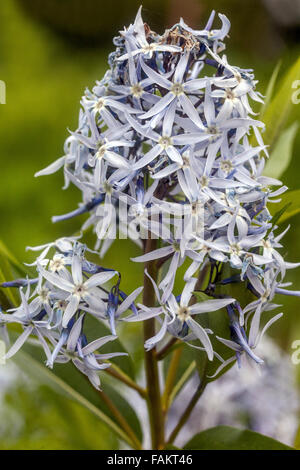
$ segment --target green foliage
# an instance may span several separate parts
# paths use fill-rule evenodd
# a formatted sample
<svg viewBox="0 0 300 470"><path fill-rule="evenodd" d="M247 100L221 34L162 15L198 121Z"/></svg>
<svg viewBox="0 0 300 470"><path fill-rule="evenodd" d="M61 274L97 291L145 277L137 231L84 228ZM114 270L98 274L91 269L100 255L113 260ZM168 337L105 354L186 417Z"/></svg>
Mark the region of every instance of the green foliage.
<svg viewBox="0 0 300 470"><path fill-rule="evenodd" d="M264 135L264 142L273 149L283 130L291 114L293 107L295 106L292 101L292 86L294 82L300 78L300 58L299 58L292 66L284 76L282 80L279 88L274 97L263 113L260 117L264 122L266 126L266 131Z"/></svg>
<svg viewBox="0 0 300 470"><path fill-rule="evenodd" d="M291 448L280 442L258 433L247 430L242 430L228 426L219 426L203 431L195 436L184 446L184 450L291 450Z"/></svg>
<svg viewBox="0 0 300 470"><path fill-rule="evenodd" d="M274 216L280 211L283 211L278 220L278 223L283 223L300 212L300 190L295 190L293 191L289 191L285 193L281 196L281 201L273 208L276 209Z"/></svg>
<svg viewBox="0 0 300 470"><path fill-rule="evenodd" d="M45 166L60 154L68 127L73 130L76 125L79 99L86 85L91 87L96 79L100 79L106 69L107 50L93 51L74 46L70 48L51 33L21 13L13 2L3 2L2 11L4 19L0 37L2 78L8 83L8 104L1 107L2 117L0 135L2 159L6 159L2 169L2 182L0 188L0 208L3 219L7 222L3 230L3 237L22 260L25 244L35 245L55 239L63 233L72 234L81 220L64 222L60 225L50 225L50 215L73 209L79 197L72 188L63 194L58 188L62 185L61 175L38 179L29 184L35 171ZM0 448L20 448L117 449L119 438L126 438L107 408L85 379L71 366L56 366L53 372L44 366L39 352L35 346L28 346L27 353L19 352L15 358L30 375L35 375L40 383L50 384L37 387L34 397L23 389L18 389L10 403L25 422L17 437L1 436ZM291 119L296 107L291 104L291 83L299 77L299 60L283 79L279 91L273 99L279 67L274 71L266 94L267 98L259 118L266 122L267 130L264 137L266 144L271 145L270 169L276 170L278 178L291 161L293 141L297 146L296 126ZM136 246L122 240L122 249L117 241L116 248L108 253L103 261L126 273L122 281L129 290L136 287L143 268L125 259L137 254ZM202 438L194 444L202 448L230 448L237 445L258 446L257 434L223 427L219 434L206 431L204 445ZM200 376L213 374L220 363L217 359L210 363L201 351L185 346L176 377L176 386L196 360ZM280 224L300 211L300 191L292 191L282 196L282 203L273 206ZM140 426L134 411L112 386L113 382L103 377L103 388L118 406L140 438ZM0 282L24 275L24 269L0 243ZM137 324L128 327L124 333L125 343L136 364L141 364L142 351L141 326ZM206 326L216 331L219 336L229 337L228 322L224 311L206 315ZM134 377L133 362L127 358L113 359L130 377ZM9 305L16 302L16 292L12 289L0 289L1 301ZM298 178L299 163L295 160L295 165L286 171L288 179ZM261 435L259 445L274 446L277 442ZM230 351L219 343L214 345L225 360ZM263 63L259 69L253 63L258 78L266 74L267 64ZM280 339L289 345L289 337L280 330ZM293 334L297 334L295 315L291 324ZM291 306L286 315L286 330L290 313L297 310ZM120 249L128 252L126 257L120 257ZM292 250L298 249L297 235ZM245 66L249 65L248 55L244 60ZM179 293L182 287L179 282L176 287ZM56 20L66 22L55 15ZM31 261L30 253L25 260ZM17 36L14 31L23 31ZM115 341L113 346L120 350ZM97 24L97 16L92 14ZM253 7L249 0L249 9Z"/></svg>
<svg viewBox="0 0 300 470"><path fill-rule="evenodd" d="M260 117L264 117L263 116L273 96L275 86L278 76L281 66L281 62L280 60L274 69L268 84L265 95L264 99L264 103L261 107L260 112Z"/></svg>
<svg viewBox="0 0 300 470"><path fill-rule="evenodd" d="M113 416L101 397L101 392L96 391L85 377L71 364L62 365L61 367L57 366L51 371L42 365L41 348L27 344L22 352L15 356L14 360L21 369L31 377L35 378L39 382L47 385L57 392L62 393L66 398L70 398L76 401L92 413L102 422L108 426L111 432L124 441L132 444L130 439L115 421ZM108 384L105 384L105 391L112 401L116 402L119 409L121 409L126 419L141 438L141 428L137 416L127 401Z"/></svg>
<svg viewBox="0 0 300 470"><path fill-rule="evenodd" d="M264 169L264 174L270 177L276 178L280 178L289 166L292 158L293 150L293 146L297 132L299 128L299 124L296 122L282 132L278 139L274 148L270 155L270 158L267 162Z"/></svg>
<svg viewBox="0 0 300 470"><path fill-rule="evenodd" d="M13 382L7 390L2 401L3 405L0 412L0 450L12 449L39 450L79 449L83 450L104 449L116 449L118 445L118 440L112 432L94 415L73 400L68 400L63 396L54 392L48 387L32 380L28 383L18 369L17 372L19 378Z"/></svg>

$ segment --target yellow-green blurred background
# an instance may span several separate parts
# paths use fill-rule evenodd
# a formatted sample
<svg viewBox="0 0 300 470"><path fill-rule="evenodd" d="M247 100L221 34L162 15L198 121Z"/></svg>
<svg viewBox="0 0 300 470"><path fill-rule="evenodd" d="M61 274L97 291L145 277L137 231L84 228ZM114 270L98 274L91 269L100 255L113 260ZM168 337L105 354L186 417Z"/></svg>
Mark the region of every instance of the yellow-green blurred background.
<svg viewBox="0 0 300 470"><path fill-rule="evenodd" d="M47 242L64 235L71 235L78 228L79 220L74 220L55 225L51 224L50 217L73 209L79 201L79 193L73 188L62 192L63 179L61 174L34 179L34 173L62 155L64 141L70 129L76 129L80 98L86 86L92 87L95 80L100 79L106 69L107 54L113 49L111 40L123 26L133 20L140 1L118 0L5 0L0 3L0 79L5 81L7 89L6 105L0 105L0 150L1 172L0 189L1 239L20 260L31 261L31 254L25 251L26 245L35 245ZM153 29L160 32L177 21L181 15L192 27L203 27L212 8L228 16L233 24L230 36L227 40L227 53L230 63L246 68L253 68L259 81L258 90L264 93L269 78L278 60L282 60L281 75L299 55L300 17L287 9L297 4L299 14L299 1L263 0L145 0L143 17ZM116 441L95 418L75 404L55 395L46 386L32 389L21 381L21 385L13 387L0 403L1 415L6 416L6 425L0 423L0 448L115 448ZM298 298L284 298L284 318L272 329L271 334L286 351L290 353L292 340L300 339L300 306ZM119 248L110 251L105 261L126 271L123 287L134 288L139 284L136 267L126 265L126 258L137 251L133 245L126 244L127 253L121 262ZM285 251L290 261L300 261L300 217L291 219L292 228L285 238ZM292 189L299 188L300 159L300 136L298 134L291 166L281 179ZM294 288L300 289L300 270L289 273L289 280L294 281ZM299 119L300 105L295 105L291 121ZM95 431L92 439L88 431L91 426ZM83 430L80 436L73 430L79 427Z"/></svg>

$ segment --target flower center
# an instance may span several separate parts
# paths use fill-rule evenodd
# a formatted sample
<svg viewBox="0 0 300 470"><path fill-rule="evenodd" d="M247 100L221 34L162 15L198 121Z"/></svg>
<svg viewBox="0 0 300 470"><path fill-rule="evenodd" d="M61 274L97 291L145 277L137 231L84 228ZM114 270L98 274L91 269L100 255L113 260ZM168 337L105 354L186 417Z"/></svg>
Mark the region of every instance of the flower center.
<svg viewBox="0 0 300 470"><path fill-rule="evenodd" d="M96 110L99 111L105 107L105 100L102 98L100 98L96 104L95 107Z"/></svg>
<svg viewBox="0 0 300 470"><path fill-rule="evenodd" d="M184 91L183 87L180 83L177 83L173 84L171 88L171 92L176 96L178 96L184 93Z"/></svg>
<svg viewBox="0 0 300 470"><path fill-rule="evenodd" d="M85 286L83 285L85 284L80 284L76 286L73 293L75 294L73 295L76 295L80 297L82 297L86 294L87 290Z"/></svg>
<svg viewBox="0 0 300 470"><path fill-rule="evenodd" d="M235 99L235 94L231 89L227 89L226 92L226 99L232 100Z"/></svg>
<svg viewBox="0 0 300 470"><path fill-rule="evenodd" d="M202 187L203 188L208 186L209 180L206 176L202 176L199 181Z"/></svg>
<svg viewBox="0 0 300 470"><path fill-rule="evenodd" d="M143 47L142 50L142 51L146 53L151 52L155 50L156 46L155 44L151 43L152 44L148 44L148 45Z"/></svg>
<svg viewBox="0 0 300 470"><path fill-rule="evenodd" d="M223 170L225 172L229 173L233 168L233 167L232 163L228 160L224 160L220 162L220 166L221 170Z"/></svg>
<svg viewBox="0 0 300 470"><path fill-rule="evenodd" d="M207 129L207 131L209 134L216 135L220 132L219 131L217 127L218 126L213 125L211 127L210 125Z"/></svg>
<svg viewBox="0 0 300 470"><path fill-rule="evenodd" d="M240 253L240 248L238 244L235 243L231 245L231 250L232 254L234 254L239 255Z"/></svg>
<svg viewBox="0 0 300 470"><path fill-rule="evenodd" d="M178 312L177 315L177 316L181 322L185 322L189 317L190 319L190 311L188 307L180 307Z"/></svg>
<svg viewBox="0 0 300 470"><path fill-rule="evenodd" d="M167 149L170 146L172 146L172 139L170 137L166 136L162 136L162 138L161 136L158 142L161 146L163 149Z"/></svg>
<svg viewBox="0 0 300 470"><path fill-rule="evenodd" d="M134 85L130 88L131 95L132 94L134 97L139 98L141 97L143 93L143 89L140 84L136 84Z"/></svg>
<svg viewBox="0 0 300 470"><path fill-rule="evenodd" d="M64 310L63 311L65 310L67 306L67 302L64 300L59 300L56 305L56 308L60 310Z"/></svg>
<svg viewBox="0 0 300 470"><path fill-rule="evenodd" d="M60 271L64 266L64 262L63 258L57 257L52 259L49 264L49 267L51 271Z"/></svg>
<svg viewBox="0 0 300 470"><path fill-rule="evenodd" d="M96 155L96 157L100 159L103 158L104 154L105 156L106 150L106 146L104 145L99 144L101 145L98 149Z"/></svg>

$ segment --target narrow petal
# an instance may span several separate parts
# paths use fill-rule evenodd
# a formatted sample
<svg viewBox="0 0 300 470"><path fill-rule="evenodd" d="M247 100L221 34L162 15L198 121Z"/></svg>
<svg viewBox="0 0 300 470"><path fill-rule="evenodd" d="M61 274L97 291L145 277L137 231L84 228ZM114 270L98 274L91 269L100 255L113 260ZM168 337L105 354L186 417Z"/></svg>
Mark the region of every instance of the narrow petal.
<svg viewBox="0 0 300 470"><path fill-rule="evenodd" d="M53 174L54 173L57 171L64 165L66 158L67 157L63 156L55 161L45 168L44 169L37 172L36 172L34 176L36 177Z"/></svg>
<svg viewBox="0 0 300 470"><path fill-rule="evenodd" d="M5 359L9 359L10 358L14 355L16 354L26 341L29 336L32 332L34 328L31 324L30 326L28 326L18 338L13 345L5 355Z"/></svg>
<svg viewBox="0 0 300 470"><path fill-rule="evenodd" d="M157 259L162 258L171 254L174 252L174 247L171 245L154 250L144 255L139 256L134 258L131 258L132 261L137 262L146 262Z"/></svg>
<svg viewBox="0 0 300 470"><path fill-rule="evenodd" d="M63 316L62 323L63 328L65 328L67 327L70 320L75 314L77 311L79 305L80 299L78 296L72 295L66 308Z"/></svg>
<svg viewBox="0 0 300 470"><path fill-rule="evenodd" d="M175 99L175 95L173 93L169 92L169 93L160 99L155 105L151 107L149 111L139 116L140 119L147 119L157 114L168 107L169 104Z"/></svg>
<svg viewBox="0 0 300 470"><path fill-rule="evenodd" d="M75 323L72 328L69 335L67 343L67 349L70 351L75 351L76 345L81 333L82 329L82 324L84 317L84 315L81 315Z"/></svg>
<svg viewBox="0 0 300 470"><path fill-rule="evenodd" d="M109 272L104 272L98 273L90 277L84 284L87 289L91 289L99 285L101 285L107 282L114 277L117 273L116 271L107 271Z"/></svg>
<svg viewBox="0 0 300 470"><path fill-rule="evenodd" d="M214 355L212 345L207 333L206 333L205 329L200 326L197 322L190 318L190 319L187 320L188 327L189 326L193 332L201 342L203 345L206 351L209 360L212 361Z"/></svg>
<svg viewBox="0 0 300 470"><path fill-rule="evenodd" d="M60 289L64 290L70 293L74 291L74 285L65 279L54 273L47 271L39 265L39 268L38 266L39 271L46 280Z"/></svg>
<svg viewBox="0 0 300 470"><path fill-rule="evenodd" d="M72 262L72 275L74 282L75 285L79 285L82 284L83 280L82 273L82 263L78 255L73 255Z"/></svg>
<svg viewBox="0 0 300 470"><path fill-rule="evenodd" d="M107 343L111 341L114 341L117 337L113 335L107 335L107 336L99 338L90 343L86 346L82 348L82 351L84 355L88 355L88 354L92 353L100 348Z"/></svg>
<svg viewBox="0 0 300 470"><path fill-rule="evenodd" d="M190 307L192 314L197 314L216 311L236 301L232 298L228 298L230 299L214 299L208 300L201 302L195 304Z"/></svg>

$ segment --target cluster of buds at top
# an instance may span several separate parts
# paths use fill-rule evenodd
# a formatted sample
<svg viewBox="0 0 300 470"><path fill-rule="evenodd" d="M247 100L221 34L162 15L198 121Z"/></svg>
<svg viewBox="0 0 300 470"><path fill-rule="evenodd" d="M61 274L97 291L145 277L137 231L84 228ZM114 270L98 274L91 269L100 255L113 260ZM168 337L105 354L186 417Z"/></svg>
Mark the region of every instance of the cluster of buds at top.
<svg viewBox="0 0 300 470"><path fill-rule="evenodd" d="M140 9L134 22L114 39L116 49L109 57L110 69L91 91L87 90L82 98L78 129L66 140L64 156L36 175L48 175L63 167L66 187L72 182L83 194L78 208L67 214L52 218L57 221L88 212L82 231L92 226L97 238L96 248L102 256L113 242L116 222L121 227L124 215L119 202L124 201L129 237L143 247L143 234L160 239L160 247L133 260L137 262L170 263L158 285L151 279L156 293L157 305L150 307L139 304L135 308L133 302L140 289L123 301L117 285L106 298L100 286L117 274L113 271L101 271L84 282L82 271L90 265L77 255L73 244L66 259L72 267L72 277L64 270L54 269L55 261L38 260L38 290L46 284L56 303L56 292L67 305L64 314L53 315L53 306L44 310L58 330L69 336L73 352L80 357L80 367L87 367L81 353L94 347L83 346L81 312L108 319L112 334L116 334L115 322L130 304L134 311L125 321L140 321L155 317L161 324L159 332L145 344L146 349L152 348L168 334L187 342L199 339L209 358L218 357L223 368L229 363L213 351L210 335L215 333L201 325L201 313L210 312L226 307L231 339L217 338L234 351L232 361L244 354L259 363L263 361L253 352L263 332L282 314L276 314L262 329L262 313L278 307L272 301L276 293L300 295L286 290L283 281L286 270L297 265L285 261L277 250L283 234L277 234L267 204L275 201L287 189L280 181L264 176L263 171L268 152L261 135L265 125L256 119L251 106L252 101L263 103L262 95L255 90L257 82L252 72L229 64L223 52L225 46L223 42L230 28L229 20L220 13L221 29L213 29L214 11L204 30L193 30L181 21L160 36L143 22ZM244 306L243 300L216 293L216 286L221 287L235 282L243 283L253 295L253 301ZM203 269L211 273L208 285L202 290L211 297L199 303L192 303L198 275ZM185 286L181 294L173 292L178 268L185 262L187 266L184 276ZM49 363L63 355L57 345L66 344L56 338L50 340L55 346ZM22 293L22 311L26 308L31 294L28 286L26 295ZM39 330L31 324L31 328L24 331L23 338L34 332L40 336ZM225 277L224 266L230 266L232 275ZM252 146L251 136L257 143Z"/></svg>

